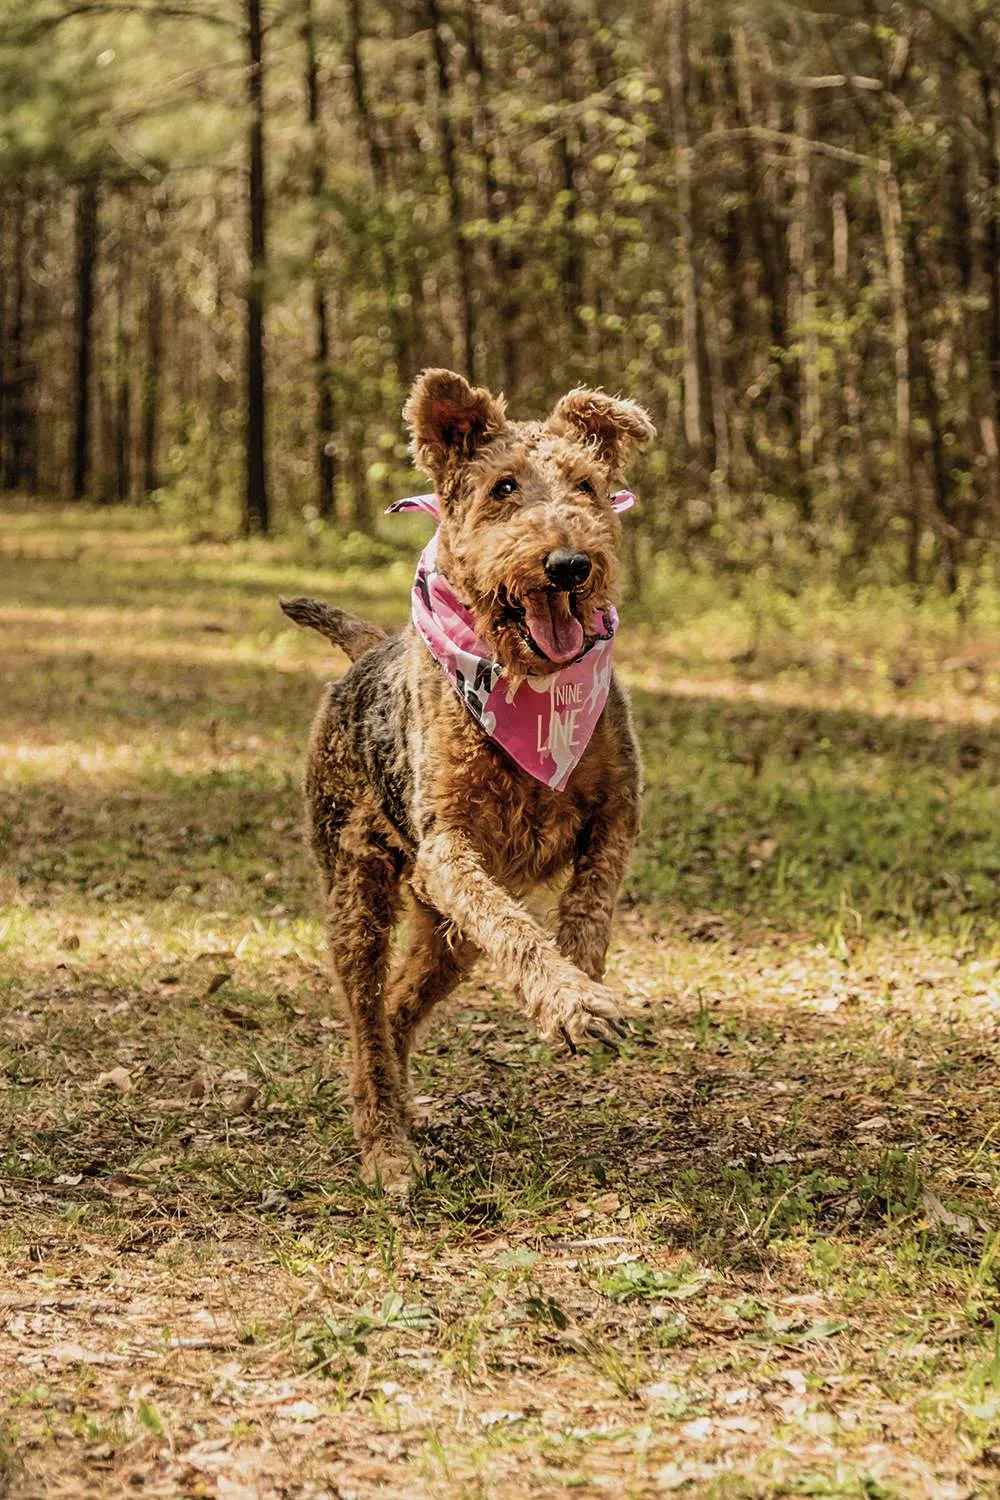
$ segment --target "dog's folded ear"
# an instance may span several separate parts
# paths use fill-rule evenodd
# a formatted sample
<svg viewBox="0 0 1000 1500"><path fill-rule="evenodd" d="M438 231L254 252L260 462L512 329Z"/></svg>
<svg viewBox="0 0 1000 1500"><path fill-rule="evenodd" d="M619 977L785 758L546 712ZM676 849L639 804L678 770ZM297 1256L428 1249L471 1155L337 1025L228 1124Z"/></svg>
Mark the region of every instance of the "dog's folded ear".
<svg viewBox="0 0 1000 1500"><path fill-rule="evenodd" d="M560 399L546 423L549 429L561 435L583 439L613 472L622 469L628 461L634 448L642 446L655 436L655 428L645 408L630 399L610 396L602 391L576 388Z"/></svg>
<svg viewBox="0 0 1000 1500"><path fill-rule="evenodd" d="M412 429L412 450L417 464L437 480L452 465L470 458L477 449L501 434L507 426L505 405L502 397L495 397L485 388L471 386L462 376L444 369L427 369L417 378L402 414Z"/></svg>

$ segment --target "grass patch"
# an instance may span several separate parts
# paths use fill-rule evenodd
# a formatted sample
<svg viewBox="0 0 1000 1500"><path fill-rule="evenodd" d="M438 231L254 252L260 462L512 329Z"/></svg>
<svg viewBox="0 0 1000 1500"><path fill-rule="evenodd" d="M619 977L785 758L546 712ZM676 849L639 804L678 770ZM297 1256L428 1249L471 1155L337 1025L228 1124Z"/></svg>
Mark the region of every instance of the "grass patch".
<svg viewBox="0 0 1000 1500"><path fill-rule="evenodd" d="M405 618L410 556L369 566L356 540L342 557L280 545L203 543L114 510L54 514L36 506L7 517L0 555L0 603L7 641L0 795L0 1264L0 1379L8 1404L0 1434L0 1489L10 1493L343 1495L963 1495L995 1492L1000 1452L996 1305L1000 1250L996 1044L1000 1001L997 629L986 600L964 622L933 600L784 601L760 592L731 600L663 573L626 617L619 656L631 687L648 769L645 831L626 893L610 969L635 1022L623 1049L568 1058L546 1046L486 973L461 990L433 1028L416 1066L429 1177L402 1210L362 1188L344 1100L345 1035L326 970L314 881L299 835L299 782L307 729L323 679L342 668L321 643L287 627L274 596L313 590L393 625Z"/></svg>

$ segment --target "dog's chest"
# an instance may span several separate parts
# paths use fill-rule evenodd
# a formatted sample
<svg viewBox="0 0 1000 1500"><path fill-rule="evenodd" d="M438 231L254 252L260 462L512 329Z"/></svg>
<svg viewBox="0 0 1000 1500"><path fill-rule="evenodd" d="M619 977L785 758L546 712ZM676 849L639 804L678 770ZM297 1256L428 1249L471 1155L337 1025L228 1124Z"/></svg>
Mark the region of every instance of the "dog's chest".
<svg viewBox="0 0 1000 1500"><path fill-rule="evenodd" d="M550 880L572 860L579 834L592 809L592 799L580 786L557 793L516 766L498 747L478 736L468 744L469 754L456 757L450 765L440 807L449 826L458 825L493 877L513 886L528 886Z"/></svg>
<svg viewBox="0 0 1000 1500"><path fill-rule="evenodd" d="M571 860L583 820L582 809L565 794L558 794L521 771L505 772L494 780L490 811L474 835L484 861L495 875L507 881L532 883L545 881L553 876Z"/></svg>

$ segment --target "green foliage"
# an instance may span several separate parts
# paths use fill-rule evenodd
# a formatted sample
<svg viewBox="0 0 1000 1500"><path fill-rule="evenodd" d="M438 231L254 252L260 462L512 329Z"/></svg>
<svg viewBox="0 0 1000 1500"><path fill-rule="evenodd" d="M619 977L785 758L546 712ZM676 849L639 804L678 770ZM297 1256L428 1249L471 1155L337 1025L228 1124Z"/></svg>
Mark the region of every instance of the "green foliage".
<svg viewBox="0 0 1000 1500"><path fill-rule="evenodd" d="M710 1272L696 1271L686 1264L676 1271L664 1271L653 1269L641 1260L627 1260L613 1267L598 1279L598 1288L614 1301L624 1302L637 1298L653 1298L669 1300L684 1300L698 1295L711 1278Z"/></svg>
<svg viewBox="0 0 1000 1500"><path fill-rule="evenodd" d="M823 576L844 590L907 579L960 593L995 575L1000 339L994 269L1000 152L987 110L1000 57L1000 27L989 5L948 8L914 0L872 13L848 4L828 14L762 0L738 8L676 0L620 7L612 18L562 1L503 9L446 3L434 15L373 0L350 8L312 0L317 120L304 109L306 0L264 7L268 436L277 529L299 535L318 506L327 525L374 535L383 504L414 484L397 415L410 380L427 363L456 365L506 391L515 412L540 415L565 386L583 382L630 390L652 409L661 437L635 476L644 508L629 520L635 588L666 555L795 591ZM1 328L17 370L0 424L0 484L66 494L72 414L79 409L69 335L80 302L71 214L82 180L99 188L89 490L102 499L156 491L165 512L223 538L238 530L244 494L247 81L243 8L133 0L110 6L4 3L0 12L0 263L9 286ZM321 450L333 464L332 488L316 500ZM150 313L157 286L165 309L158 353ZM899 225L885 216L888 188L898 189ZM321 307L329 349L318 364Z"/></svg>

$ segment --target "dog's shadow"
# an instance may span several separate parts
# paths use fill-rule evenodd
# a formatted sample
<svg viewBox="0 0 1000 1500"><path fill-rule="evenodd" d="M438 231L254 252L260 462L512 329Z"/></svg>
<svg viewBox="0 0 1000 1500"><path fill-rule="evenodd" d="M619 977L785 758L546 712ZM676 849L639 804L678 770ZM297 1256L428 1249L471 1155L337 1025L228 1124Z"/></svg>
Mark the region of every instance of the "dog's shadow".
<svg viewBox="0 0 1000 1500"><path fill-rule="evenodd" d="M901 1029L897 1048L871 1049L868 1032L845 1044L843 1028L802 1011L776 1043L765 1024L755 1038L751 1020L744 1040L752 1067L721 1031L680 1052L658 1040L651 1027L613 1055L607 1049L565 1060L534 1046L526 1029L520 1065L516 1048L462 1048L461 1061L448 1055L453 1032L421 1067L417 1085L435 1098L433 1116L416 1133L427 1171L410 1200L417 1218L449 1218L471 1229L531 1234L570 1233L583 1239L660 1244L738 1267L769 1261L775 1240L816 1233L859 1242L919 1221L930 1203L957 1202L960 1212L939 1211L937 1227L959 1261L978 1259L991 1205L962 1165L975 1158L990 1122L982 1116L983 1047L972 1025L965 1032L952 1022Z"/></svg>

